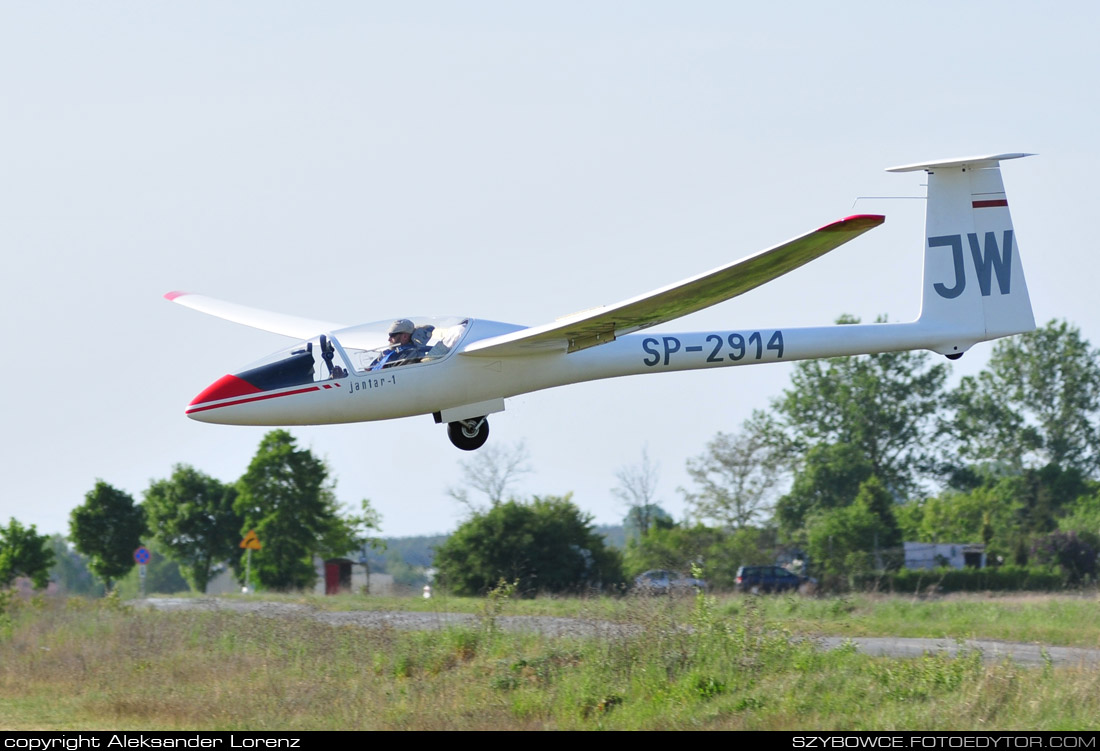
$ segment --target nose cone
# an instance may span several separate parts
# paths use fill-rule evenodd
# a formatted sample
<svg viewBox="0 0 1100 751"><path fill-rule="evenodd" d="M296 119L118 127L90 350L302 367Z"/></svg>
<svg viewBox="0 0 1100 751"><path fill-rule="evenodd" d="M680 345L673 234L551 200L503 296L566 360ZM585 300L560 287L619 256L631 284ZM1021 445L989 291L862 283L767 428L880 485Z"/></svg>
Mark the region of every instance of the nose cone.
<svg viewBox="0 0 1100 751"><path fill-rule="evenodd" d="M253 395L262 392L260 388L234 375L225 375L204 390L192 400L186 411L187 416L200 421L210 421L207 413L212 410L238 402L225 402L225 400Z"/></svg>

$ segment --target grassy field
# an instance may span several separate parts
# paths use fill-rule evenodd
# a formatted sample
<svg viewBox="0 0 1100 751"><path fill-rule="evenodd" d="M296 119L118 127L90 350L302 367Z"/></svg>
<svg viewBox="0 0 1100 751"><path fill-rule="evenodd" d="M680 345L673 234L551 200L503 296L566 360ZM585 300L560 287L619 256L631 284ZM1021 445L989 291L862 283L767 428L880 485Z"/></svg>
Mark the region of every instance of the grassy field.
<svg viewBox="0 0 1100 751"><path fill-rule="evenodd" d="M837 598L753 597L538 599L531 601L441 598L431 600L348 597L283 599L323 609L388 609L468 612L479 616L471 626L426 633L330 626L305 618L264 618L239 613L134 609L111 599L13 602L0 623L0 727L7 729L655 729L1100 730L1100 677L1095 670L1073 667L1022 668L1011 663L986 664L977 653L909 659L873 658L851 648L822 652L791 636L822 634L978 638L1100 647L1100 598L1093 596L967 597L926 600L879 596ZM634 625L636 635L617 639L561 638L501 632L496 615L551 615L606 619Z"/></svg>

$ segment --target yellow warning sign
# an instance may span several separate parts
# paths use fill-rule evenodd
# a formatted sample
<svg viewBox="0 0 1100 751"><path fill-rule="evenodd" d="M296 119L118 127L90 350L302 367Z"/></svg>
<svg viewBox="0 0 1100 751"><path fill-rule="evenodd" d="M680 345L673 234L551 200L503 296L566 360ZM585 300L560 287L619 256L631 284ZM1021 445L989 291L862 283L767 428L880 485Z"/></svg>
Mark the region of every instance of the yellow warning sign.
<svg viewBox="0 0 1100 751"><path fill-rule="evenodd" d="M250 530L246 535L240 544L240 548L255 550L260 550L262 546L254 530Z"/></svg>

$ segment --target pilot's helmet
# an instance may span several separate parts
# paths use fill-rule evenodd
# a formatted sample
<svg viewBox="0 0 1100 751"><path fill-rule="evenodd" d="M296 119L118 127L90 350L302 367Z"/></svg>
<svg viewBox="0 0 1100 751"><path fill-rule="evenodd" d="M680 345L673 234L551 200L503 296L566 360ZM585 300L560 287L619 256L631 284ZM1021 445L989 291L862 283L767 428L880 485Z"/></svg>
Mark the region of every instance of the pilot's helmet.
<svg viewBox="0 0 1100 751"><path fill-rule="evenodd" d="M415 329L413 322L407 319L398 319L393 322L390 327L388 333L389 335L400 334L412 334Z"/></svg>

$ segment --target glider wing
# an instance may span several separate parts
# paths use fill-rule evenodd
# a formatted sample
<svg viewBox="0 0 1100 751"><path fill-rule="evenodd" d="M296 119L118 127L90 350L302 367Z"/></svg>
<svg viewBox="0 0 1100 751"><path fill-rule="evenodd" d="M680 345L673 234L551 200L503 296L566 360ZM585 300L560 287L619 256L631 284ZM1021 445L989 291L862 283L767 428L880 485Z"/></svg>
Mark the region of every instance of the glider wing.
<svg viewBox="0 0 1100 751"><path fill-rule="evenodd" d="M319 334L344 328L345 324L303 318L259 309L224 301L199 294L176 291L163 295L168 300L205 313L236 323L301 340L310 338Z"/></svg>
<svg viewBox="0 0 1100 751"><path fill-rule="evenodd" d="M511 356L553 351L573 352L613 341L617 337L669 321L697 311L742 294L808 263L884 222L885 217L877 215L855 215L830 224L748 257L682 281L615 304L577 313L548 324L474 342L463 349L462 354L491 357Z"/></svg>

